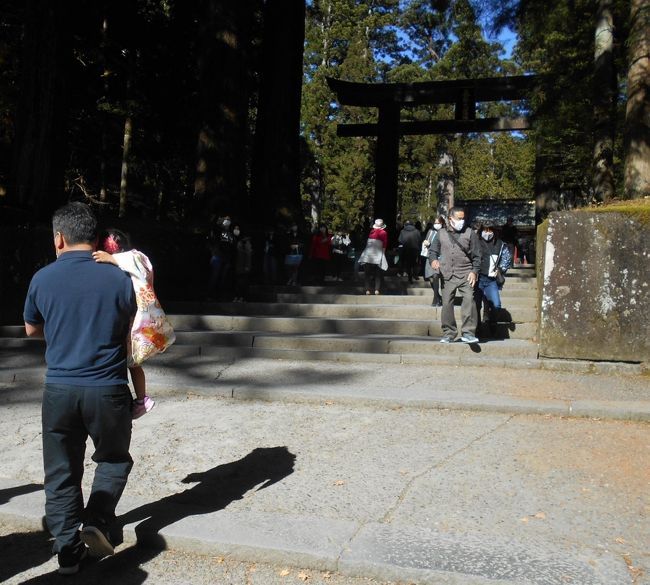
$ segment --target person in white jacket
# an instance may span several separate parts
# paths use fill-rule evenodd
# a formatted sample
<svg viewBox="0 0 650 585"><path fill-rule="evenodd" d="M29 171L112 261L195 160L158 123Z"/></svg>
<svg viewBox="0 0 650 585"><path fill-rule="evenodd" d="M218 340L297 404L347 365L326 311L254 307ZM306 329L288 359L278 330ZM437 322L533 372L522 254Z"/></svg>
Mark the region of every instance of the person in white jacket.
<svg viewBox="0 0 650 585"><path fill-rule="evenodd" d="M130 337L127 341L127 363L133 384L136 397L132 412L134 419L146 414L155 406L155 402L146 394L146 380L141 364L151 356L165 351L175 340L175 333L156 296L153 287L153 268L148 257L140 251L130 248L128 237L121 230L109 229L104 237L100 239L100 249L93 253L93 258L100 263L112 263L130 275L136 295L137 311L132 324Z"/></svg>

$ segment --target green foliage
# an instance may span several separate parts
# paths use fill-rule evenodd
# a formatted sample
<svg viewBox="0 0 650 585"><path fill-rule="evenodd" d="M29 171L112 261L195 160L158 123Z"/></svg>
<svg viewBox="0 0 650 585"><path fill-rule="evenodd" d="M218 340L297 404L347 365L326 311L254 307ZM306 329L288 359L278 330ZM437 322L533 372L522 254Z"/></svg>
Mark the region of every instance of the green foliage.
<svg viewBox="0 0 650 585"><path fill-rule="evenodd" d="M339 107L326 83L326 76L360 82L412 82L533 73L546 75L546 81L529 104L487 103L480 106L478 117L534 114L535 130L524 135L406 136L400 142L398 213L424 222L438 212L440 180L452 176L457 199L532 198L537 144L539 180L552 183L559 192L571 192L588 201L592 156L593 34L596 3L591 0L310 0L307 4L301 122L301 189L305 218L348 229L371 217L375 178L373 138L341 138L336 135L336 124L374 122L377 114L372 108ZM72 83L68 129L69 145L66 178L69 191L98 200L103 189L107 195L102 205L112 210L117 208L125 116L133 118L133 145L129 165L129 204L135 212L180 220L192 206L200 88L199 65L203 50L199 42L203 3L170 0L137 0L131 3L84 3L84 12L74 19ZM0 37L0 199L8 177L19 92L18 85L24 3L7 0L0 11L4 36ZM620 131L623 125L629 1L614 0L618 49L619 95L616 114L619 131L614 154L616 184L620 186L624 155ZM257 53L260 49L262 0L251 3L255 16L249 47L251 70L246 73L252 96L248 107L251 129L256 115ZM424 121L454 117L452 105L403 108L402 120ZM519 38L512 58L502 58L503 47L486 35L507 24ZM449 168L441 167L441 156L451 161ZM101 24L105 18L109 28L103 37ZM493 24L494 30L486 32L486 23Z"/></svg>
<svg viewBox="0 0 650 585"><path fill-rule="evenodd" d="M533 136L537 142L539 158L538 179L553 186L560 193L574 193L570 198L573 203L590 201L592 197L591 174L593 151L594 92L603 91L594 85L594 36L598 3L591 0L488 0L487 4L496 12L496 27L506 25L516 31L519 39L514 56L523 68L545 76L545 82L531 104L535 112L535 132ZM624 81L627 68L624 47L629 26L626 21L630 3L623 0L613 0L612 5L615 23L615 59L618 76L619 93L615 111L617 135L614 145L614 163L615 185L621 187L623 151L621 131L625 105Z"/></svg>
<svg viewBox="0 0 650 585"><path fill-rule="evenodd" d="M467 0L412 0L399 2L351 0L315 0L308 5L302 116L302 132L305 143L302 192L306 216L313 220L348 228L372 215L374 184L373 138L338 138L335 131L336 124L376 121L376 110L336 106L325 82L325 76L360 82L414 82L521 73L511 60L501 60L502 45L487 40L481 28L475 5ZM405 136L401 138L398 189L398 211L402 216L425 221L437 214L439 181L446 171L456 175L456 191L463 199L530 198L533 190L534 149L527 136ZM423 106L405 109L400 113L403 121L453 118L453 107ZM479 115L494 116L517 113L515 107L486 103ZM452 154L453 169L442 169L439 163L442 153Z"/></svg>
<svg viewBox="0 0 650 585"><path fill-rule="evenodd" d="M506 134L499 133L492 136L482 136L470 141L457 154L457 165L461 169L457 189L458 197L465 200L474 199L512 199L529 197L533 191L534 171L534 148L530 141Z"/></svg>

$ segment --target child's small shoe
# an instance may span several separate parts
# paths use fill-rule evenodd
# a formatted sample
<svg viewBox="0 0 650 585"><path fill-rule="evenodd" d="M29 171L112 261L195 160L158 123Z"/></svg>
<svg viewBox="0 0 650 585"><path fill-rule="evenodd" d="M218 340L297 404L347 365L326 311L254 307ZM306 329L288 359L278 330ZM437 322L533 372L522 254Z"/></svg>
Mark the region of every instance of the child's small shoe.
<svg viewBox="0 0 650 585"><path fill-rule="evenodd" d="M140 400L136 399L133 404L132 413L132 418L135 419L139 418L145 414L152 410L155 405L155 401L149 397L150 396L145 395L144 399Z"/></svg>

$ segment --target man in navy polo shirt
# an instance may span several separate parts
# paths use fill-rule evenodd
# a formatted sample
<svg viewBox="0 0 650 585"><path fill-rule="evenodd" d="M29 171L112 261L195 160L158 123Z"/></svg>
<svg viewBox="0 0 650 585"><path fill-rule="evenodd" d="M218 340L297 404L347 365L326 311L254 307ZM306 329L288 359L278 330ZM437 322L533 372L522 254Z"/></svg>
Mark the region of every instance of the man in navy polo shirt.
<svg viewBox="0 0 650 585"><path fill-rule="evenodd" d="M135 295L129 276L114 265L96 263L92 257L97 238L97 221L91 209L83 203L73 202L57 210L53 217L54 244L58 260L36 272L31 282L24 307L25 328L28 337L45 337L47 370L42 410L44 477L47 525L55 539L53 552L58 555L60 574L76 573L88 547L94 556L105 556L114 552L109 529L115 518L115 508L126 484L133 462L129 453L131 434L131 394L127 382L126 340L136 307ZM85 510L81 485L87 436L92 438L95 450L92 458L96 465L92 488Z"/></svg>

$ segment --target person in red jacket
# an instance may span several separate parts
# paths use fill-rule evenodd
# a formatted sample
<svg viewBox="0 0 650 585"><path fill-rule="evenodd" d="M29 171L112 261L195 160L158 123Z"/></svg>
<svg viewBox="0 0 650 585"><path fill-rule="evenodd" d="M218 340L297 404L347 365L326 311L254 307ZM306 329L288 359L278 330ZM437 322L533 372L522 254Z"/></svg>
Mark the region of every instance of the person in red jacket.
<svg viewBox="0 0 650 585"><path fill-rule="evenodd" d="M324 224L319 225L319 231L312 236L309 253L309 256L313 264L316 283L323 284L331 258L332 237L328 232L327 226Z"/></svg>
<svg viewBox="0 0 650 585"><path fill-rule="evenodd" d="M388 268L385 252L388 242L388 238L385 225L382 219L376 219L372 228L369 234L366 246L359 259L359 264L364 266L364 278L366 291L366 295L371 295L374 288L374 295L379 295L382 282L382 272Z"/></svg>

